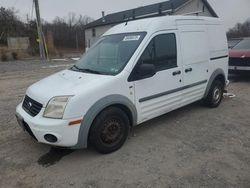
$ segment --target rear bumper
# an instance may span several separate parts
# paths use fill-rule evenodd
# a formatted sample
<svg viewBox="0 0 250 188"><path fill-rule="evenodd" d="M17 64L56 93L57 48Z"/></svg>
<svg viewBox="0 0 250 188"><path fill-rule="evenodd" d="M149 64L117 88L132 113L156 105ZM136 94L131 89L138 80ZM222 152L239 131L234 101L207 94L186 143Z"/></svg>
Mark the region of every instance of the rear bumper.
<svg viewBox="0 0 250 188"><path fill-rule="evenodd" d="M55 146L64 147L73 147L77 144L80 127L80 123L76 125L72 126L68 126L69 122L74 121L71 119L67 120L59 119L53 119L45 118L42 116L44 109L42 109L40 113L36 116L34 117L30 116L27 112L25 112L20 103L20 105L17 106L16 110L16 114L17 120L22 129L28 132L32 137L38 141L38 142ZM49 135L48 134L55 136L57 139L57 141L53 143L48 141L45 139L45 135Z"/></svg>

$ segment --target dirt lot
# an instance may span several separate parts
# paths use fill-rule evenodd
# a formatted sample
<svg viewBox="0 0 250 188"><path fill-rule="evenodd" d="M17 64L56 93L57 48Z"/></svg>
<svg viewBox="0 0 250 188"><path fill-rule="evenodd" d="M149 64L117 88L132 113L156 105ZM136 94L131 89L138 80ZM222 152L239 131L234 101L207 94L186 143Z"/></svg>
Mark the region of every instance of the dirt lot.
<svg viewBox="0 0 250 188"><path fill-rule="evenodd" d="M124 146L117 152L107 155L102 155L90 150L80 150L76 151L52 149L48 146L36 143L29 135L21 130L15 121L15 107L21 101L26 89L29 85L50 74L70 66L74 62L59 62L48 65L37 62L9 62L0 64L0 187L6 188L11 187L19 187L23 188L32 187L85 187L89 188L102 187L110 188L115 187L141 188L158 187L238 187L250 187L250 78L233 77L229 91L237 95L235 99L226 98L218 109L208 109L197 103L188 106L155 119L135 128Z"/></svg>

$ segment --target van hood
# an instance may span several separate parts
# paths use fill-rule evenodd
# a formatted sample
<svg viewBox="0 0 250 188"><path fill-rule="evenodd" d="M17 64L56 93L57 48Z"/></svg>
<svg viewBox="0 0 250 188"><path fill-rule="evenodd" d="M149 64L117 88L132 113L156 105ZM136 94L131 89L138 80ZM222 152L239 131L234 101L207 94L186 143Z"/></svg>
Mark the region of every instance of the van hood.
<svg viewBox="0 0 250 188"><path fill-rule="evenodd" d="M56 96L65 96L76 95L82 91L83 90L87 91L94 86L100 84L100 82L104 82L105 80L109 79L114 76L105 75L101 75L86 73L78 72L69 70L65 70L60 72L59 72L41 80L37 82L29 87L26 93L29 97L35 100L40 103L45 107L50 99Z"/></svg>

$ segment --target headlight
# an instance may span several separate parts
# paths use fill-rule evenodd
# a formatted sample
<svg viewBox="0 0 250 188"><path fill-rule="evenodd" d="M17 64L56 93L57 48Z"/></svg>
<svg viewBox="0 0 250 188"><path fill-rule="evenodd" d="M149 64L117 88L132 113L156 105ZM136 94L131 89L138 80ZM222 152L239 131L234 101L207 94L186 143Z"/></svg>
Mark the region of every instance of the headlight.
<svg viewBox="0 0 250 188"><path fill-rule="evenodd" d="M70 99L71 96L63 96L61 97L55 97L50 100L44 112L43 116L48 118L61 119L63 118L64 112L65 109L69 99Z"/></svg>

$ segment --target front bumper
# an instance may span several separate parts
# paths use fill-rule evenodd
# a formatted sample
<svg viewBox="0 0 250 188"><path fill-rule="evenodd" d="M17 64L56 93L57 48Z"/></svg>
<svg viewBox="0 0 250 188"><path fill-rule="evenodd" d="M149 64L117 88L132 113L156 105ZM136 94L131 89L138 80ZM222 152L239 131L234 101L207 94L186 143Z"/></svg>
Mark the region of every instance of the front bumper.
<svg viewBox="0 0 250 188"><path fill-rule="evenodd" d="M30 116L27 112L24 111L21 104L19 104L16 109L16 114L19 125L25 130L34 138L38 141L38 142L55 146L64 147L73 147L77 144L80 127L80 123L73 126L68 126L69 122L76 120L77 118L73 119L66 119L68 120L60 119L55 119L45 118L43 117L43 113L45 109L43 107L42 109L38 115L34 117ZM46 140L45 140L44 136L49 134L55 136L57 139L57 141L53 143ZM80 119L83 117L79 117L78 119Z"/></svg>

